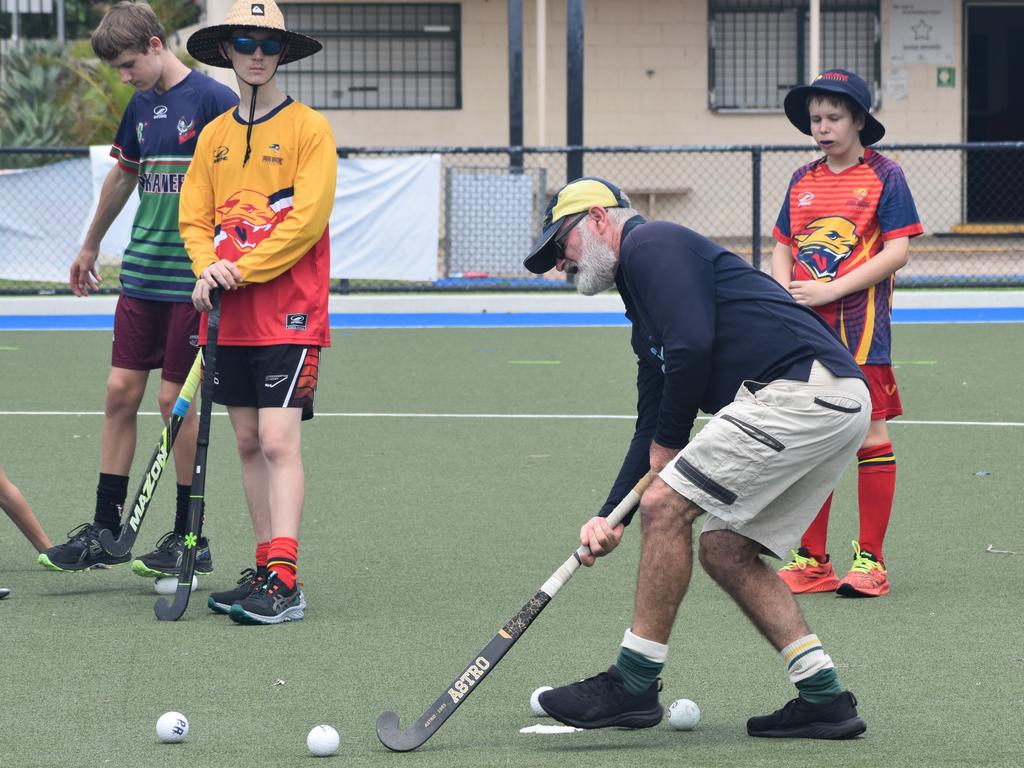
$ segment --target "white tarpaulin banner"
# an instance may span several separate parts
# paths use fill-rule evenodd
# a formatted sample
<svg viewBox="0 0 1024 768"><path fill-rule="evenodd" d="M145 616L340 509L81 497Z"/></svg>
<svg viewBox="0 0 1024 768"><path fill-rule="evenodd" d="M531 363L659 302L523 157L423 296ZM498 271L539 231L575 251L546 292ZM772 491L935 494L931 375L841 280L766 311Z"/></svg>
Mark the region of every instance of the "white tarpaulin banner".
<svg viewBox="0 0 1024 768"><path fill-rule="evenodd" d="M0 279L65 283L68 278L70 265L78 250L80 225L89 210L90 190L88 185L89 161L83 157L62 160L34 168L0 170Z"/></svg>
<svg viewBox="0 0 1024 768"><path fill-rule="evenodd" d="M105 260L109 257L121 258L130 240L132 225L139 203L138 191L133 191L123 208L102 239L100 247L101 259ZM110 156L110 147L106 145L90 146L91 180L92 203L89 214L83 223L79 243L83 243L97 208L103 183L107 175L116 164L116 160Z"/></svg>
<svg viewBox="0 0 1024 768"><path fill-rule="evenodd" d="M360 279L433 280L438 276L438 259L440 200L440 155L379 159L346 159L339 162L336 198L330 225L332 260L331 276L337 278Z"/></svg>
<svg viewBox="0 0 1024 768"><path fill-rule="evenodd" d="M436 280L438 273L440 198L440 159L439 155L378 159L340 159L334 205L330 221L332 259L331 276L339 279ZM0 278L64 282L94 216L104 179L116 161L109 156L109 145L90 147L90 160L76 159L30 169L0 172L0 198L18 203L0 209ZM139 199L134 192L101 242L101 262L119 260L130 239L131 227ZM91 189L82 183L86 166L91 174ZM54 206L54 190L60 189L60 206Z"/></svg>
<svg viewBox="0 0 1024 768"><path fill-rule="evenodd" d="M440 155L374 159L339 159L334 208L330 220L331 258L331 277L354 279L433 280L437 277L440 205ZM130 237L131 227L139 197L133 194L103 240L101 253L120 257ZM93 175L93 207L82 231L83 238L95 209L104 177L116 161L109 156L109 146L90 147Z"/></svg>

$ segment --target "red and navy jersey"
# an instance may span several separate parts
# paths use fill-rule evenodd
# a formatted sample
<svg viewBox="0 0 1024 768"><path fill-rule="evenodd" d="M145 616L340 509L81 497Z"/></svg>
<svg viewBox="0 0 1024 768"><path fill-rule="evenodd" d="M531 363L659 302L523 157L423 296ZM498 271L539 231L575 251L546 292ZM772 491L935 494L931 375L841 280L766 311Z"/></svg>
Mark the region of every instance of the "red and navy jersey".
<svg viewBox="0 0 1024 768"><path fill-rule="evenodd" d="M791 246L794 259L793 280L831 281L867 262L881 251L886 240L920 235L923 230L912 196L901 168L896 162L867 148L862 162L838 173L831 171L823 157L803 166L794 173L773 233L779 242ZM822 316L852 353L859 364L891 364L891 311L895 275L890 275L875 285L814 309Z"/></svg>

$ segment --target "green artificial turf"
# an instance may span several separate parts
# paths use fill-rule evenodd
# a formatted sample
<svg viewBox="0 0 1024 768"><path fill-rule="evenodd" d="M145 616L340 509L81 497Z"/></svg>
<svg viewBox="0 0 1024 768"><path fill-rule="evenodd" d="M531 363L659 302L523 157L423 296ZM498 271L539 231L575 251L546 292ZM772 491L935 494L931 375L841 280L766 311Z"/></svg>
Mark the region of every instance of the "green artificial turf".
<svg viewBox="0 0 1024 768"><path fill-rule="evenodd" d="M0 521L0 584L14 591L0 606L2 766L208 766L218 768L319 765L305 751L305 733L318 722L331 723L342 735L341 750L324 765L369 766L859 766L1018 765L1024 750L1024 630L1019 616L1024 556L988 553L986 547L1022 552L1020 461L1024 417L1016 371L1024 345L1019 325L897 326L895 359L906 415L890 427L898 461L897 501L885 550L894 591L883 599L858 601L817 594L799 601L861 706L869 731L847 743L757 740L745 736L744 719L779 707L794 694L778 656L699 568L680 612L664 677L663 705L683 696L698 701L704 717L694 732L609 730L549 736L519 734L519 728L537 723L527 704L535 687L568 683L608 667L630 619L639 534L629 529L620 549L574 579L432 740L411 755L389 754L373 734L377 714L393 708L409 726L573 550L580 523L600 507L631 435L635 369L626 329L338 330L322 364L316 419L303 427L308 494L299 556L309 606L305 621L274 627L237 626L204 606L207 591L229 587L252 559L252 541L230 426L218 406L211 435L206 523L217 571L204 577L182 621L162 624L153 617L153 583L125 567L70 575L45 571L14 526ZM109 362L109 333L4 333L0 335L0 459L55 541L92 516L104 388ZM833 505L830 547L839 571L846 569L857 530L854 474L847 472ZM170 525L174 496L166 475L146 521L135 553L148 550ZM167 709L186 713L192 730L181 745L159 745L154 722ZM140 417L136 475L160 432L158 417ZM156 411L155 386L143 408Z"/></svg>

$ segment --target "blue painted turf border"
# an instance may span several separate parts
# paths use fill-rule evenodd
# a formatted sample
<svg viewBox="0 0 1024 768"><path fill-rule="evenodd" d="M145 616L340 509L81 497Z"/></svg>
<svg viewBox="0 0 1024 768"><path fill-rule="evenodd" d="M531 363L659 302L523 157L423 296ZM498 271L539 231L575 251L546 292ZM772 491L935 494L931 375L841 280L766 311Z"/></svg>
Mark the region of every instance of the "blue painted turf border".
<svg viewBox="0 0 1024 768"><path fill-rule="evenodd" d="M344 329L373 328L409 328L422 327L439 328L462 327L571 327L594 326L615 327L627 325L627 321L621 313L530 313L526 312L496 313L378 313L356 314L334 313L330 314L331 328ZM898 324L934 323L1024 323L1024 307L973 308L907 308L894 310L893 321ZM94 314L90 315L18 315L0 316L0 330L14 331L37 330L113 330L113 315Z"/></svg>

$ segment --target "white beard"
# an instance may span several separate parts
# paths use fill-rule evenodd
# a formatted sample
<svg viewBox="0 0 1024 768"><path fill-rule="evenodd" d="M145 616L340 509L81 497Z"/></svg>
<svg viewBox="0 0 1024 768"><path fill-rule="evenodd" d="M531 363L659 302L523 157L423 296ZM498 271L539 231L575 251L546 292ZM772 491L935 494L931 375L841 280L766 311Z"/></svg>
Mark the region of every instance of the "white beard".
<svg viewBox="0 0 1024 768"><path fill-rule="evenodd" d="M609 289L614 285L618 259L613 248L603 241L586 226L580 227L582 259L577 263L576 286L578 293L585 295L594 295Z"/></svg>

